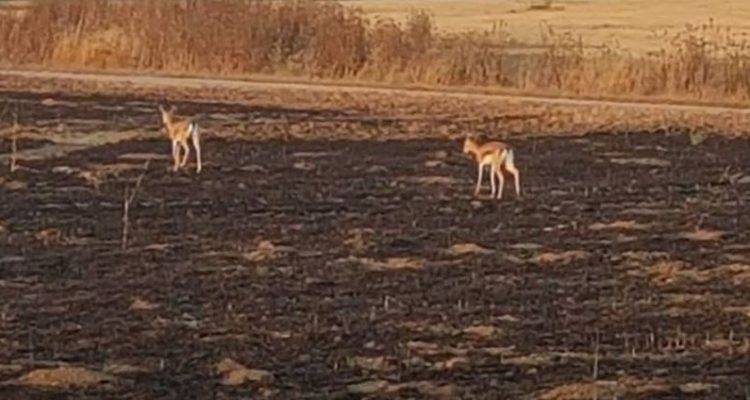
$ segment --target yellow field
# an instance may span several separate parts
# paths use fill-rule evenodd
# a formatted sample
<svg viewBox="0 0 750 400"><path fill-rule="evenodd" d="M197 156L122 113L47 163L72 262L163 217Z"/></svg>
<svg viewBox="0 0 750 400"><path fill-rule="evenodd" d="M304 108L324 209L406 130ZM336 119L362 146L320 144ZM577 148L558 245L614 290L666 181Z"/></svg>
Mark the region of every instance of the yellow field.
<svg viewBox="0 0 750 400"><path fill-rule="evenodd" d="M664 41L660 34L667 30L671 32L681 29L687 24L705 24L712 17L716 24L730 27L735 31L750 33L750 3L746 0L724 0L720 1L694 0L554 0L548 9L530 9L531 4L542 4L541 0L355 0L344 2L351 6L361 7L366 14L373 17L383 16L401 20L413 9L428 9L434 16L439 29L452 32L476 29L488 29L500 21L507 24L506 29L519 41L529 44L540 43L540 25L546 22L561 31L570 31L581 36L587 45L611 44L616 41L624 48L639 52L660 49Z"/></svg>

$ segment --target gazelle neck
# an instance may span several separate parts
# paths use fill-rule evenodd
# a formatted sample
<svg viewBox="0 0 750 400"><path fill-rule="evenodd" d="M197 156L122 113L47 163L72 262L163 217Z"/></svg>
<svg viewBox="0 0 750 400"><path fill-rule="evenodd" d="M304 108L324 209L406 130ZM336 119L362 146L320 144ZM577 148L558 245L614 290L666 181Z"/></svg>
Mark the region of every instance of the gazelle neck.
<svg viewBox="0 0 750 400"><path fill-rule="evenodd" d="M473 140L469 138L466 142L466 151L475 155L478 155L479 151L479 147L477 143Z"/></svg>
<svg viewBox="0 0 750 400"><path fill-rule="evenodd" d="M162 116L163 121L166 126L170 127L172 126L174 121L172 116L171 113L163 113Z"/></svg>

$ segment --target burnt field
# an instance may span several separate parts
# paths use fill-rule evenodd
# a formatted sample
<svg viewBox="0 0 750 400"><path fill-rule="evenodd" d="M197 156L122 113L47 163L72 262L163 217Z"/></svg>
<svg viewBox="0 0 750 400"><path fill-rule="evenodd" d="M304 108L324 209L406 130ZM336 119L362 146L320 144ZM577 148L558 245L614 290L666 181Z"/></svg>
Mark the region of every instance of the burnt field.
<svg viewBox="0 0 750 400"><path fill-rule="evenodd" d="M574 138L532 137L513 139L524 193L518 200L509 184L502 201L471 197L476 170L452 140L255 140L213 135L210 128L204 138L204 172L196 176L193 161L182 172L171 172L168 141L147 136L69 149L63 155L22 160L19 171L0 170L0 397L9 399L112 398L508 398L571 399L575 398L744 399L750 391L750 217L747 213L750 140L710 137L696 146L683 134L593 134ZM152 104L131 99L71 99L43 106L35 96L25 97L28 126L38 137L18 142L20 151L54 146L37 135L73 129L89 136L108 125L123 130L158 129ZM208 126L233 126L220 115L244 115L277 121L316 120L318 132L341 116L337 113L214 105ZM123 197L142 174L143 180L130 206L128 242L123 250ZM187 114L202 107L185 103Z"/></svg>

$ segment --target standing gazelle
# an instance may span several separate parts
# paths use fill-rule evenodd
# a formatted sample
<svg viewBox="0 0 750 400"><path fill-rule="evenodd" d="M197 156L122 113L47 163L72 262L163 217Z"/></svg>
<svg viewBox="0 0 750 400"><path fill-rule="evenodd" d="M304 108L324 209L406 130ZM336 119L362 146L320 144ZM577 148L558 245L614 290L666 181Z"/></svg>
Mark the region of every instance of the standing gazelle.
<svg viewBox="0 0 750 400"><path fill-rule="evenodd" d="M512 148L507 144L500 142L488 142L480 145L468 136L464 142L463 152L466 154L472 154L475 161L478 165L478 178L474 195L478 195L480 191L484 166L490 165L491 169L490 175L492 192L491 197L495 197L496 192L495 177L496 175L499 181L499 189L497 192L497 198L501 199L503 194L504 180L503 169L507 171L514 176L515 183L516 195L520 197L520 178L518 169L514 166L514 153Z"/></svg>
<svg viewBox="0 0 750 400"><path fill-rule="evenodd" d="M200 145L199 130L197 125L192 118L179 118L174 115L176 108L172 105L168 111L159 105L159 110L161 113L163 123L172 144L172 154L174 163L173 170L176 171L181 167L186 165L190 150L188 143L188 137L192 138L192 143L195 149L197 163L196 172L200 173L202 168L201 161L201 150ZM180 147L184 151L184 156L180 162Z"/></svg>

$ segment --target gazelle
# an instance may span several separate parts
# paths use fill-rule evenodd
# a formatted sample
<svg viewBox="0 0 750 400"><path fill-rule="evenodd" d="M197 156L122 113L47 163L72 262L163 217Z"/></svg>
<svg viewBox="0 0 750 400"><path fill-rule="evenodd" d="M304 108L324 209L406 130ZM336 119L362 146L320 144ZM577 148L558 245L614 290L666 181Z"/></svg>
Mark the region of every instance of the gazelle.
<svg viewBox="0 0 750 400"><path fill-rule="evenodd" d="M188 143L188 138L192 138L192 143L195 150L197 163L196 172L200 173L202 168L199 129L193 118L180 118L175 116L176 107L172 106L167 110L159 104L159 109L166 132L172 143L172 155L174 163L173 171L177 171L177 169L186 165L190 150ZM180 147L184 151L184 156L180 162Z"/></svg>
<svg viewBox="0 0 750 400"><path fill-rule="evenodd" d="M520 197L520 178L518 169L514 166L514 153L512 148L507 144L500 142L488 142L481 145L469 137L465 137L463 151L466 154L471 154L478 165L478 176L476 188L474 194L478 195L480 191L482 180L484 167L488 165L492 168L490 174L492 192L491 197L495 197L496 191L498 200L502 198L504 183L504 178L503 169L507 171L514 176L516 193L517 197ZM497 175L500 190L496 190L495 179Z"/></svg>

